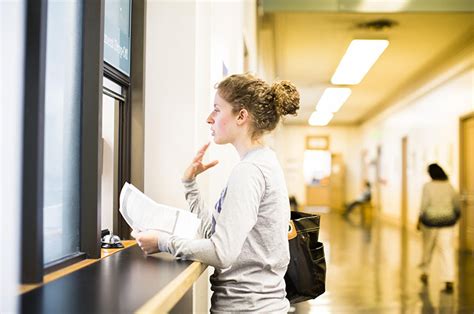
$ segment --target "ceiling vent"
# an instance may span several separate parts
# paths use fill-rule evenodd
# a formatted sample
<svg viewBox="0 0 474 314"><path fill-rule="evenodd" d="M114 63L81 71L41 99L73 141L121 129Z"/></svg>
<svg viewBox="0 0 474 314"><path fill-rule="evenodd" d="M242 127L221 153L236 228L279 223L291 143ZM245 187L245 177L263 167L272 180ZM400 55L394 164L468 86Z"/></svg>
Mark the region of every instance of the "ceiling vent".
<svg viewBox="0 0 474 314"><path fill-rule="evenodd" d="M388 19L377 19L379 20L375 20L367 22L357 24L356 27L360 29L364 29L378 31L383 31L391 28L398 25L398 22Z"/></svg>

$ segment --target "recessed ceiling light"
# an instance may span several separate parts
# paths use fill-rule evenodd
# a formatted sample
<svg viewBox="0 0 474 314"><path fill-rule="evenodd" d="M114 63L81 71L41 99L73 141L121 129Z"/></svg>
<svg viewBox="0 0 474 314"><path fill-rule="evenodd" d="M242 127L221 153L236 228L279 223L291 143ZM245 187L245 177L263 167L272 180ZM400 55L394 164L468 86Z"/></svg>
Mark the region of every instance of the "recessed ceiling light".
<svg viewBox="0 0 474 314"><path fill-rule="evenodd" d="M360 83L364 77L383 52L389 44L389 40L376 40L372 39L368 40L362 39L357 39L352 41L340 62L334 74L331 79L331 83L338 85L354 85Z"/></svg>
<svg viewBox="0 0 474 314"><path fill-rule="evenodd" d="M329 112L316 111L312 113L308 121L308 123L312 126L324 126L328 124L332 118L333 116L334 115L330 112Z"/></svg>
<svg viewBox="0 0 474 314"><path fill-rule="evenodd" d="M339 88L329 87L331 88L326 88L317 104L316 109L318 111L337 112L344 103L347 100L351 93L351 88Z"/></svg>

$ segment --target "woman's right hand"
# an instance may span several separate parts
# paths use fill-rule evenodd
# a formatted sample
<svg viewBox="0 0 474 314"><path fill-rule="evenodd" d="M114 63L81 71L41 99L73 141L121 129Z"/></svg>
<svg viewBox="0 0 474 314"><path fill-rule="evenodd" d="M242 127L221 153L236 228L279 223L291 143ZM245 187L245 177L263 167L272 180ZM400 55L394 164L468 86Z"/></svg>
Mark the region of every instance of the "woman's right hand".
<svg viewBox="0 0 474 314"><path fill-rule="evenodd" d="M209 143L205 144L198 152L189 166L185 171L182 180L185 181L192 181L199 174L216 165L219 161L215 160L207 164L202 164L202 160L206 151L210 144L210 141Z"/></svg>

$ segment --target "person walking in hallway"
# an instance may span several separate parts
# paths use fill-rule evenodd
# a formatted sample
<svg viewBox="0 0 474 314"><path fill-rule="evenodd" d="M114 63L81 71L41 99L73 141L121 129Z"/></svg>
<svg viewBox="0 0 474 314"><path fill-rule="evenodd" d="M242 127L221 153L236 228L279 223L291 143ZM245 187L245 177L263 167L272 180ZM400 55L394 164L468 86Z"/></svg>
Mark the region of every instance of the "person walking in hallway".
<svg viewBox="0 0 474 314"><path fill-rule="evenodd" d="M445 282L445 287L443 291L449 293L453 293L453 285L455 268L454 265L455 260L453 239L454 233L454 225L459 217L459 197L450 183L447 175L441 167L437 163L428 165L428 173L432 180L424 185L423 189L421 206L417 229L422 231L423 244L422 261L420 265L422 272L420 279L424 284L428 284L429 270L435 247L439 248L441 255L441 260L442 264L440 270L441 280ZM428 223L425 217L432 217L433 223ZM454 217L452 220L449 217ZM442 217L448 217L447 219Z"/></svg>
<svg viewBox="0 0 474 314"><path fill-rule="evenodd" d="M215 144L232 144L240 155L240 161L234 168L212 212L207 210L201 197L196 180L196 176L216 165L217 160L204 165L203 158L210 143L203 146L185 171L182 179L185 189L185 195L192 212L196 213L202 222L200 227L201 239L185 239L153 231L149 231L133 234L141 248L148 254L163 251L182 259L199 261L216 268L210 279L213 293L211 300L211 313L238 312L242 311L259 312L287 313L290 307L286 294L284 277L290 259L287 234L290 217L290 206L283 171L274 152L262 142L263 134L275 129L281 117L290 114L295 115L299 107L299 95L294 85L287 81L277 82L270 86L262 80L248 74L228 76L217 85L213 110L206 121L210 124Z"/></svg>

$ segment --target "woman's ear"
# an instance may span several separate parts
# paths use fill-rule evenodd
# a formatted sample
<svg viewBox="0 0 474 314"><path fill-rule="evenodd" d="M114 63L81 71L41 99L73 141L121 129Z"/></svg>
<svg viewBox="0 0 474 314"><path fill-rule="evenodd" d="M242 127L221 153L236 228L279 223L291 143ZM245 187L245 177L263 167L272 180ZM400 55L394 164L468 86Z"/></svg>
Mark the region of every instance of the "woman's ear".
<svg viewBox="0 0 474 314"><path fill-rule="evenodd" d="M241 125L245 123L249 118L249 114L247 110L245 109L241 109L238 114L237 117L237 125Z"/></svg>

